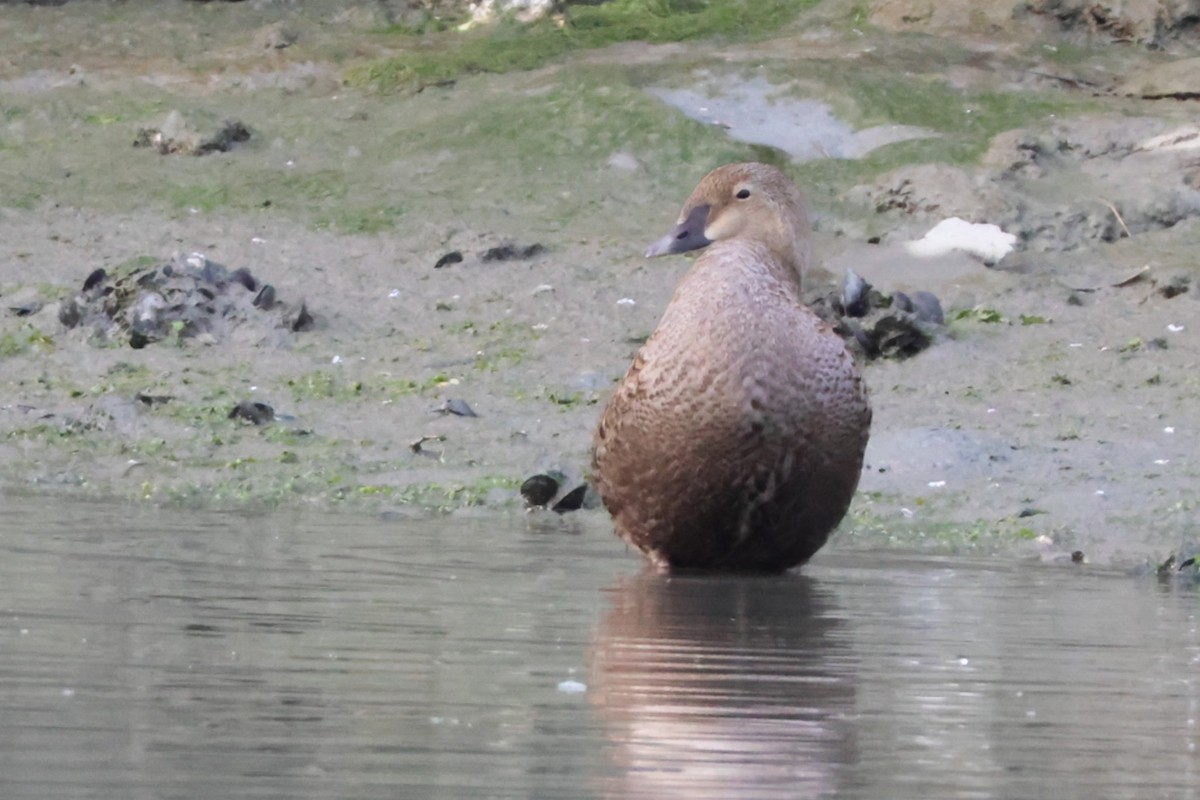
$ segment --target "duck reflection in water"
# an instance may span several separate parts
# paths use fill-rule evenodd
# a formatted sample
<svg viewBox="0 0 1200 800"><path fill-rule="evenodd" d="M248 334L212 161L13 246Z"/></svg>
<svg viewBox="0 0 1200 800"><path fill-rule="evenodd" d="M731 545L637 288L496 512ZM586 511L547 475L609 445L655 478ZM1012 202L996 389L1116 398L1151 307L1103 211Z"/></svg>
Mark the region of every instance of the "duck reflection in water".
<svg viewBox="0 0 1200 800"><path fill-rule="evenodd" d="M855 702L855 670L848 642L838 633L841 626L830 596L813 580L801 574L762 578L647 573L628 577L614 590L614 607L597 629L592 647L590 696L608 731L617 771L603 789L604 796L618 798L807 798L837 793L840 766L857 760L851 725L843 717Z"/></svg>

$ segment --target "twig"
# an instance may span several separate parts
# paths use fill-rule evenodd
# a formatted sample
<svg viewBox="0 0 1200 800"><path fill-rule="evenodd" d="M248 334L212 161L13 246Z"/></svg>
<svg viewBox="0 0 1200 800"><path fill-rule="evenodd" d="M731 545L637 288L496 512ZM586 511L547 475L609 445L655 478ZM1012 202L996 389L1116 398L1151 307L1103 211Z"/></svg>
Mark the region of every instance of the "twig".
<svg viewBox="0 0 1200 800"><path fill-rule="evenodd" d="M1120 213L1114 204L1102 198L1097 198L1111 210L1127 238L1132 238L1132 235L1127 226Z"/></svg>

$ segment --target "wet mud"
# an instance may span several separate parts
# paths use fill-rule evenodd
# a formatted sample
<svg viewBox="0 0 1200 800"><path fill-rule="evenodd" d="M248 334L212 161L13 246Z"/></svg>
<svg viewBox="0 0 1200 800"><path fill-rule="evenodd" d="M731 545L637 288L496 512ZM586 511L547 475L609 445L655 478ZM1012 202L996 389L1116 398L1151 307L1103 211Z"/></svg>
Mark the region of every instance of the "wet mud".
<svg viewBox="0 0 1200 800"><path fill-rule="evenodd" d="M836 547L1000 551L1069 563L1074 552L1095 563L1148 564L1195 549L1198 292L1195 283L1200 225L1200 138L1186 81L1167 68L1189 56L1188 30L1114 45L1112 29L1080 30L1075 17L1040 14L1036 26L954 15L951 2L921 30L835 2L817 4L771 34L577 50L520 71L476 70L389 90L352 80L356 69L447 39L398 34L375 4L103 3L5 7L0 29L0 239L0 476L5 492L233 509L311 506L396 515L527 513L520 488L530 475L552 474L564 493L583 483L598 408L657 319L687 261L644 261L643 248L669 228L687 191L716 163L755 159L781 164L812 196L821 266L805 278L813 301L841 292L848 268L886 296L933 294L943 315L924 348L866 365L876 418L859 496L836 538ZM160 269L189 261L245 270L257 289L226 279L230 311L165 318L166 289L99 335L79 300L89 275L158 277L199 282ZM997 225L1018 238L1014 251L991 263L960 251L918 256L907 246L948 217ZM803 162L787 135L812 115L831 120ZM757 132L739 141L730 98L754 103ZM208 122L242 125L218 147L205 147ZM721 110L711 119L670 106L668 95ZM193 157L167 143L182 140L206 154ZM297 330L299 308L316 322Z"/></svg>

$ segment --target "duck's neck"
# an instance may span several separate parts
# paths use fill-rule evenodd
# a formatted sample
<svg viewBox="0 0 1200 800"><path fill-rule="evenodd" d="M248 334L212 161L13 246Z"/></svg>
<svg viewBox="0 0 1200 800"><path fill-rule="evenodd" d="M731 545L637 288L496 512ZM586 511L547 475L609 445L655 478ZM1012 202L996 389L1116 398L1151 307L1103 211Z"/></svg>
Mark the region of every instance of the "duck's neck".
<svg viewBox="0 0 1200 800"><path fill-rule="evenodd" d="M756 272L772 279L789 288L799 297L802 285L802 276L807 267L808 252L797 253L795 248L787 248L780 252L760 241L739 238L715 242L706 248L706 252L712 260L711 264L720 265L728 253L729 258Z"/></svg>

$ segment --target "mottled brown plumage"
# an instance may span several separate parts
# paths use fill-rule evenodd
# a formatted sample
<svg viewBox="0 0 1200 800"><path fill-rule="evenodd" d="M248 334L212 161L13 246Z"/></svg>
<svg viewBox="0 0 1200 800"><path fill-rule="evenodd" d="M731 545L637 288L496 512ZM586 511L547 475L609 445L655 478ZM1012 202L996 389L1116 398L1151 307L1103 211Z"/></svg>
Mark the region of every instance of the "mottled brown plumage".
<svg viewBox="0 0 1200 800"><path fill-rule="evenodd" d="M644 551L657 567L781 571L805 562L818 550L845 514L858 482L872 414L859 371L840 339L800 300L801 278L809 263L811 238L805 197L783 173L767 164L745 163L722 166L704 178L686 202L675 230L648 250L647 257L705 248L679 285L659 324L640 351L604 411L595 436L593 478L622 538Z"/></svg>

